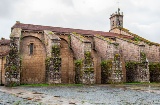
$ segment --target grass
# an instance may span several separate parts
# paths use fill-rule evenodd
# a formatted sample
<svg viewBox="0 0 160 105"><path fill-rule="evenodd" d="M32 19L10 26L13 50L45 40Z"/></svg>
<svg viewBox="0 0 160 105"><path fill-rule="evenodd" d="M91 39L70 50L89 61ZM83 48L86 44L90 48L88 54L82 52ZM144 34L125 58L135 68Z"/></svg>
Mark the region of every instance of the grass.
<svg viewBox="0 0 160 105"><path fill-rule="evenodd" d="M20 105L21 101L17 101L12 104L14 105Z"/></svg>
<svg viewBox="0 0 160 105"><path fill-rule="evenodd" d="M80 87L81 86L86 86L83 84L22 84L19 86L30 87L47 87L54 86L58 86L62 87L63 86L69 87L74 86ZM105 85L109 85L113 86L116 85L114 86L119 85L145 85L156 86L160 86L160 83L153 82L149 83L145 82L146 83L134 82L130 82L132 83L128 83L114 84L103 84ZM97 86L100 84L95 84L93 85Z"/></svg>
<svg viewBox="0 0 160 105"><path fill-rule="evenodd" d="M28 87L26 86L31 87L43 87L56 86L83 86L83 84L23 84L19 86L25 86Z"/></svg>
<svg viewBox="0 0 160 105"><path fill-rule="evenodd" d="M141 82L128 82L128 83L123 83L127 85L138 85L138 84L144 84L144 83L141 83ZM148 82L147 84L149 84ZM146 84L146 83L145 84Z"/></svg>
<svg viewBox="0 0 160 105"><path fill-rule="evenodd" d="M130 83L124 83L124 85L145 85L156 86L160 86L160 83L154 82L149 83L147 82L142 83L138 82L134 82Z"/></svg>

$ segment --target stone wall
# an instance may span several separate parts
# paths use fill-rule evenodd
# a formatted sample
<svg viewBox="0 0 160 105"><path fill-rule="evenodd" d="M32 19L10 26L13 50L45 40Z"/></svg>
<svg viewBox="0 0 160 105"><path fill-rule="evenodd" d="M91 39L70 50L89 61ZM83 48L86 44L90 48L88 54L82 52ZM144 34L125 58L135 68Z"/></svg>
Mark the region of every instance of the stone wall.
<svg viewBox="0 0 160 105"><path fill-rule="evenodd" d="M82 36L78 34L72 34L70 35L71 37L71 46L74 53L75 58L78 59L84 59L84 52L86 51L90 51L91 53L91 42L89 40Z"/></svg>
<svg viewBox="0 0 160 105"><path fill-rule="evenodd" d="M149 62L160 62L160 53L159 46L153 45L149 46L151 45L145 44L145 51L147 58Z"/></svg>
<svg viewBox="0 0 160 105"><path fill-rule="evenodd" d="M6 57L5 72L5 86L15 86L20 85L20 79L21 63L21 59L19 53L20 42L21 30L20 28L16 28L14 29L13 29L10 35L10 43L9 45L10 49L8 55Z"/></svg>
<svg viewBox="0 0 160 105"><path fill-rule="evenodd" d="M38 32L40 31L29 31L25 30L27 31L23 30L21 36L21 38L29 36L35 37L42 41L43 43L44 41L44 35L43 31Z"/></svg>
<svg viewBox="0 0 160 105"><path fill-rule="evenodd" d="M22 33L22 37L24 37L21 39L20 48L20 54L22 58L22 68L21 77L21 81L22 85L24 83L30 84L37 83L45 83L45 75L46 77L45 72L46 74L45 69L45 64L46 54L46 50L44 44L40 39L35 36L38 36L38 33L28 33L24 32L26 33ZM32 53L29 51L31 51L30 47L32 43L33 44ZM42 36L42 34L39 34L39 36ZM37 62L38 60L38 64Z"/></svg>
<svg viewBox="0 0 160 105"><path fill-rule="evenodd" d="M85 38L91 42L91 49L94 49L95 48L94 41L94 37L92 36L85 36Z"/></svg>
<svg viewBox="0 0 160 105"><path fill-rule="evenodd" d="M120 50L122 53L123 57L125 61L138 61L136 62L140 61L140 50L139 45L137 45L133 43L123 40L125 39L116 38L116 42L119 43L120 49Z"/></svg>
<svg viewBox="0 0 160 105"><path fill-rule="evenodd" d="M51 41L52 37L52 34L55 34L53 32L46 30L44 30L44 43L46 47L46 50L47 56L51 56L51 52L52 44L52 39Z"/></svg>
<svg viewBox="0 0 160 105"><path fill-rule="evenodd" d="M151 42L147 44L146 42L142 41L141 41L136 45L141 44L145 45L145 49L144 49L147 56L147 58L149 61L150 62L159 62L160 60L160 55L159 46L152 44L151 45L149 44L153 42ZM133 45L134 44L129 42L128 44L126 41L121 41L117 40L121 43L122 47L122 48L124 52L124 56L125 60L130 61L128 60L133 61L138 61L138 57L137 54L135 53L138 53L137 50L138 52L138 48ZM134 37L135 34L132 33L128 30L124 28L115 28L113 29L109 32L117 33L121 35L125 35ZM133 56L137 56L137 58L134 59ZM131 51L131 49L132 48L136 51ZM131 56L130 58L131 54L133 54L132 59ZM128 53L126 49L128 49L129 52ZM143 39L146 41L148 40ZM124 43L126 44L123 44ZM123 48L124 47L126 48Z"/></svg>
<svg viewBox="0 0 160 105"><path fill-rule="evenodd" d="M5 64L2 63L2 58L0 58L0 86L2 83L2 72L3 68L1 67Z"/></svg>
<svg viewBox="0 0 160 105"><path fill-rule="evenodd" d="M90 51L93 52L91 54L93 58L94 65L94 69L95 79L97 84L101 84L101 58L98 53L98 52L94 50Z"/></svg>
<svg viewBox="0 0 160 105"><path fill-rule="evenodd" d="M126 72L127 76L126 81L129 82L149 82L150 80L150 76L148 63L146 62L141 63L137 62L126 62Z"/></svg>
<svg viewBox="0 0 160 105"><path fill-rule="evenodd" d="M139 45L134 43L131 41L125 39L117 38L114 40L104 37L96 35L94 36L84 36L74 33L70 35L63 33L55 33L51 31L47 30L41 31L36 31L22 30L18 28L13 29L10 37L15 38L15 42L18 48L17 52L18 54L20 50L20 55L22 59L21 83L50 83L75 83L76 71L76 67L75 62L82 64L80 69L81 75L81 82L87 84L97 83L101 83L102 76L100 76L104 73L103 69L101 72L101 65L102 61L111 61L112 67L109 68L110 72L109 78L113 82L123 82L125 77L125 69L124 64L129 61L136 62L141 62L140 53L141 55L141 49ZM144 50L145 55L146 53L146 58L151 62L160 62L160 47L155 45L149 45L145 43L141 43L145 45ZM148 66L146 65L141 65L136 67L137 72L139 72L137 79L135 78L136 81L142 81L145 77L144 81L148 81ZM57 56L54 56L52 49L54 45L58 45L60 51ZM131 35L127 32L121 30L115 29L115 33L120 33L126 35ZM50 59L49 63L49 67L50 68L46 69L45 61L48 57L54 59ZM53 66L58 59L60 61L59 66L59 68L55 70ZM6 46L0 46L0 54L2 50L3 51L11 49ZM31 44L33 44L32 55L30 47ZM0 60L1 65L0 68L3 68L2 65L2 59ZM0 72L1 74L3 70L1 69ZM146 74L147 76L141 77ZM57 81L57 76L59 78ZM4 74L3 77L4 78Z"/></svg>
<svg viewBox="0 0 160 105"><path fill-rule="evenodd" d="M98 37L94 37L95 50L96 50L102 59L103 60L107 59L113 56L111 55L113 54L106 53L108 52L112 52L113 48L112 49L112 45L110 45L107 41L102 39Z"/></svg>
<svg viewBox="0 0 160 105"><path fill-rule="evenodd" d="M75 62L75 79L76 83L93 84L94 84L96 80L94 71L94 67L93 58L91 52L92 51L91 46L91 42L84 37L78 34L74 33L75 34L71 34L71 47L74 53L76 59Z"/></svg>
<svg viewBox="0 0 160 105"><path fill-rule="evenodd" d="M5 39L1 39L0 42L1 40L0 47L0 85L3 84L4 86L5 82L5 69L6 59L7 54L8 55L10 48L9 44L11 43L9 41Z"/></svg>
<svg viewBox="0 0 160 105"><path fill-rule="evenodd" d="M85 38L87 38L91 43L91 50L92 48L91 54L93 58L94 66L94 71L95 81L96 79L95 83L100 84L101 84L101 58L99 53L95 50L95 46L94 37L92 36L85 36Z"/></svg>
<svg viewBox="0 0 160 105"><path fill-rule="evenodd" d="M6 63L6 57L0 57L0 85L4 85L5 83L5 67L4 67Z"/></svg>
<svg viewBox="0 0 160 105"><path fill-rule="evenodd" d="M7 53L8 53L9 49L10 51L9 45L0 45L0 54Z"/></svg>
<svg viewBox="0 0 160 105"><path fill-rule="evenodd" d="M137 75L135 75L136 79L135 77L135 81L142 82L149 82L150 80L150 76L148 63L140 63L142 64L138 64L137 67Z"/></svg>
<svg viewBox="0 0 160 105"><path fill-rule="evenodd" d="M74 56L72 51L69 47L69 45L66 40L62 39L61 38L60 45L61 47L60 52L61 54L60 55L62 59L61 70L62 83L75 83L75 76L74 63L73 56Z"/></svg>
<svg viewBox="0 0 160 105"><path fill-rule="evenodd" d="M58 83L62 83L62 70L61 68L62 60L60 56L62 54L60 53L61 51L60 45L61 47L60 42L61 39L55 34L51 31L44 30L46 31L44 31L45 35L45 41L44 41L46 46L47 52L46 50L47 54L47 58L45 63L46 67L46 79L47 83L52 84ZM64 78L64 75L63 76Z"/></svg>
<svg viewBox="0 0 160 105"><path fill-rule="evenodd" d="M87 42L87 41L83 36L76 34L72 34L70 35L71 37L71 47L74 53L75 58L78 59L84 59L84 53L85 49L84 48L86 44L85 41Z"/></svg>
<svg viewBox="0 0 160 105"><path fill-rule="evenodd" d="M115 28L109 31L115 33L128 36L132 36L129 31L129 30L126 29L125 31L119 28ZM127 32L126 33L126 31L127 31Z"/></svg>
<svg viewBox="0 0 160 105"><path fill-rule="evenodd" d="M124 65L121 63L125 63L121 61L123 61L123 57L122 57L120 52L119 49L119 44L117 43L114 42L116 41L100 36L96 36L94 37L95 47L96 51L98 52L102 59L101 64L101 79L102 83L114 83L125 82L126 79L125 75L126 73Z"/></svg>

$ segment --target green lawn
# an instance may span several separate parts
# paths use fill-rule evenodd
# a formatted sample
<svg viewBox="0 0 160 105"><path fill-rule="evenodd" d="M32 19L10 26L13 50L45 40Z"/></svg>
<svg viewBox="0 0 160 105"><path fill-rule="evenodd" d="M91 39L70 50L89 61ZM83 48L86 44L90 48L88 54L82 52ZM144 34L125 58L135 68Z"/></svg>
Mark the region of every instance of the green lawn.
<svg viewBox="0 0 160 105"><path fill-rule="evenodd" d="M42 87L55 86L83 86L83 84L23 84L19 86L25 86L38 87L38 86Z"/></svg>

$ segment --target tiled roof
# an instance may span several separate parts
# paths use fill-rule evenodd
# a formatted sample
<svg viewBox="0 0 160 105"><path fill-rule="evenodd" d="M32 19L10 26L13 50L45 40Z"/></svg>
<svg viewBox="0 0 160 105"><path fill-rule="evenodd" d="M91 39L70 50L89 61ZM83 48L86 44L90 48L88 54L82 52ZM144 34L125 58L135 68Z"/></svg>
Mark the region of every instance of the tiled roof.
<svg viewBox="0 0 160 105"><path fill-rule="evenodd" d="M0 52L0 56L5 56L9 54L9 50L8 50L4 52Z"/></svg>
<svg viewBox="0 0 160 105"><path fill-rule="evenodd" d="M48 26L36 25L30 24L16 23L12 28L12 29L15 28L21 28L23 30L29 30L38 31L49 30L54 32L65 33L70 33L75 32L79 34L86 35L93 35L93 36L98 34L99 35L107 37L116 37L121 35L110 32L96 31L90 30L86 30L78 29L68 28L56 27ZM130 38L129 36L128 36L123 36L121 37Z"/></svg>
<svg viewBox="0 0 160 105"><path fill-rule="evenodd" d="M5 39L1 39L0 41L0 45L9 45L10 44L10 40Z"/></svg>

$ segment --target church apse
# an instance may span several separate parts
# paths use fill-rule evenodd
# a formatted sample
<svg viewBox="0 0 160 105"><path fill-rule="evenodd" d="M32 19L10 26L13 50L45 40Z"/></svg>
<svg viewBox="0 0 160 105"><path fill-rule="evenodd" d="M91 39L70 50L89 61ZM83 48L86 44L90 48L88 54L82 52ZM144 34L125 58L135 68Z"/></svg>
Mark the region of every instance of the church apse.
<svg viewBox="0 0 160 105"><path fill-rule="evenodd" d="M22 64L21 79L21 83L24 84L31 84L35 83L33 84L40 83L45 83L45 64L46 52L45 47L41 40L35 37L31 36L26 36L21 39L20 48L20 55L22 60ZM33 34L35 33L31 33L29 34ZM37 62L38 60L38 64Z"/></svg>

